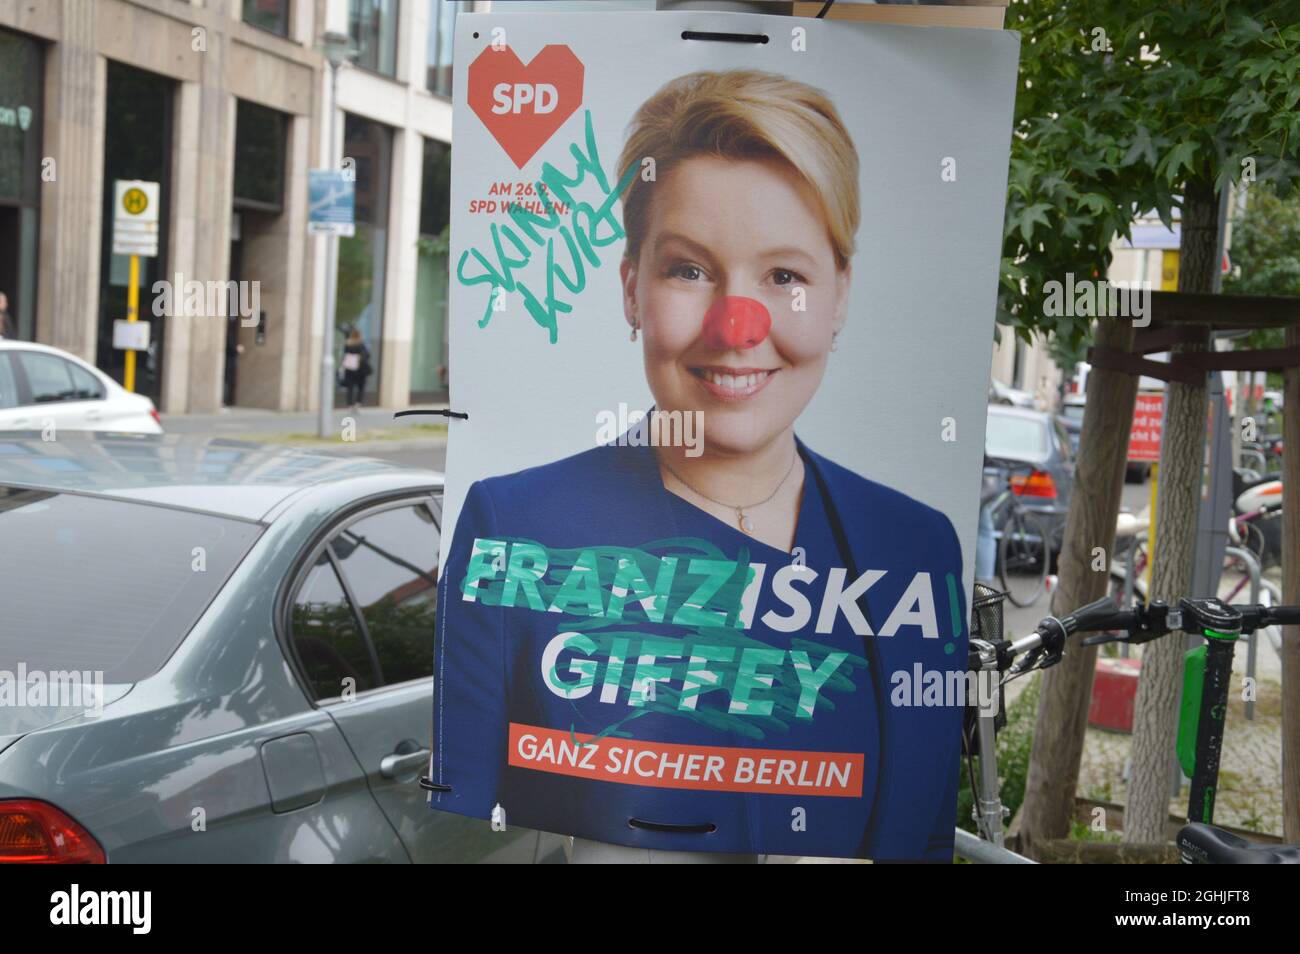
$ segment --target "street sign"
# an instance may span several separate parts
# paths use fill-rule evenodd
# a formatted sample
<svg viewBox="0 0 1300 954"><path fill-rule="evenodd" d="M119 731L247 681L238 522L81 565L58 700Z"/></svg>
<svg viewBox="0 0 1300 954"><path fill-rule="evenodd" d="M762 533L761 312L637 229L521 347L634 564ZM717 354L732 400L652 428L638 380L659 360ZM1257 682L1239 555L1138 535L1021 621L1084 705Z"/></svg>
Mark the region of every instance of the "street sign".
<svg viewBox="0 0 1300 954"><path fill-rule="evenodd" d="M114 184L114 223L112 241L113 254L153 257L158 255L160 183L140 180L116 180Z"/></svg>
<svg viewBox="0 0 1300 954"><path fill-rule="evenodd" d="M355 182L341 171L324 169L309 170L309 234L330 234L348 237L354 235L354 206Z"/></svg>
<svg viewBox="0 0 1300 954"><path fill-rule="evenodd" d="M113 348L117 350L138 351L148 351L150 343L150 334L151 326L149 322L136 320L118 319L113 322Z"/></svg>
<svg viewBox="0 0 1300 954"><path fill-rule="evenodd" d="M1127 461L1159 463L1160 458L1164 403L1164 393L1139 393L1136 400L1127 456Z"/></svg>

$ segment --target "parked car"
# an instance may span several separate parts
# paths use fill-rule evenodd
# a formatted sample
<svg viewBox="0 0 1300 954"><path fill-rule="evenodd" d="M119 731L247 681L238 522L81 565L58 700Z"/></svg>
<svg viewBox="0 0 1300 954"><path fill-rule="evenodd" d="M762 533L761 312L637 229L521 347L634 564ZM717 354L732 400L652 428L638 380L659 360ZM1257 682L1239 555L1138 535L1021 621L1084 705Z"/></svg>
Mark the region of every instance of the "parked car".
<svg viewBox="0 0 1300 954"><path fill-rule="evenodd" d="M563 838L431 810L417 780L429 765L432 731L432 668L442 477L431 471L191 435L66 434L49 443L32 431L0 438L0 604L3 614L0 672L46 675L50 698L0 708L0 861L64 859L97 862L199 862L526 861L563 859ZM53 674L92 673L79 685L103 684L92 704L66 681L56 695Z"/></svg>
<svg viewBox="0 0 1300 954"><path fill-rule="evenodd" d="M1081 432L1086 406L1086 396L1081 394L1067 394L1064 399L1060 413L1056 417L1068 435L1073 456L1077 457ZM1150 475L1151 466L1148 462L1129 461L1126 465L1125 481L1129 483L1144 483Z"/></svg>
<svg viewBox="0 0 1300 954"><path fill-rule="evenodd" d="M47 430L53 425L55 436L62 430L105 431L151 434L162 433L161 420L151 399L128 392L108 375L72 354L46 345L0 338L0 431L32 429Z"/></svg>
<svg viewBox="0 0 1300 954"><path fill-rule="evenodd" d="M1012 487L1024 506L1038 513L1050 530L1053 553L1059 552L1073 481L1075 464L1068 435L1056 416L1044 412L991 404L988 408L985 453L987 457L1023 463L1032 466L1030 472L1012 477ZM1000 532L1005 515L1005 507L995 518L995 528Z"/></svg>
<svg viewBox="0 0 1300 954"><path fill-rule="evenodd" d="M994 404L1014 406L1035 409L1037 404L1034 394L1029 391L1013 388L993 378L990 383L989 396L989 403Z"/></svg>

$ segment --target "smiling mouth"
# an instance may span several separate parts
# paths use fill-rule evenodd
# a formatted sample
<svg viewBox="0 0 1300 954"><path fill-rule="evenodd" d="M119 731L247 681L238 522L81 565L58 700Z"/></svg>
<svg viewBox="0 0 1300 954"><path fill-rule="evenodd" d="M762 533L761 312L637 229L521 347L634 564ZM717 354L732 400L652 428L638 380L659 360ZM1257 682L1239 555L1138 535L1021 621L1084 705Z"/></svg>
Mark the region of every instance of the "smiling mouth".
<svg viewBox="0 0 1300 954"><path fill-rule="evenodd" d="M690 367L691 372L709 393L725 400L742 400L754 396L764 388L778 372L779 369L739 368L731 368L722 366Z"/></svg>

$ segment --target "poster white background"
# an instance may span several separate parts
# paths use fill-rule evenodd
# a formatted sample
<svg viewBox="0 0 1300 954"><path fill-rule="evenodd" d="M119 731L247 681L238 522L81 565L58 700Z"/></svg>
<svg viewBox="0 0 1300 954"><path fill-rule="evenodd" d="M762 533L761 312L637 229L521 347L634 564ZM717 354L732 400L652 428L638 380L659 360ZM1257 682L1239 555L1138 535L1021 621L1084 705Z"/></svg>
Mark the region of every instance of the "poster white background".
<svg viewBox="0 0 1300 954"><path fill-rule="evenodd" d="M600 268L588 269L586 290L575 296L557 283L557 296L574 307L559 318L559 339L553 346L514 293L485 329L476 327L489 298L489 285L463 286L456 279L457 261L471 245L492 257L488 226L507 217L466 214L471 199L486 197L493 181L537 180L545 161L572 175L571 143L584 141L584 113L591 110L602 164L612 187L626 127L637 107L672 78L697 70L762 69L808 83L828 92L856 144L861 164L861 210L848 319L819 391L795 425L800 438L830 459L946 512L959 534L967 593L971 585L1018 43L1017 34L993 30L900 27L745 14L656 12L591 14L477 14L458 17L455 55L455 146L453 150L449 353L451 408L470 413L469 421L451 420L442 542L444 561L463 499L474 480L555 461L595 446L599 411L616 411L620 401L642 410L653 403L642 371L641 344L630 342L618 277L623 241L599 250ZM567 44L585 65L583 104L520 171L467 104L468 67L489 44L496 26L525 64L549 43ZM682 40L683 30L767 34L764 45ZM545 253L539 251L519 277L540 295L544 287ZM944 157L956 159L956 182L940 179ZM806 29L806 52L792 50L793 29ZM942 440L944 418L955 420L956 441ZM569 272L568 254L557 237L557 258Z"/></svg>

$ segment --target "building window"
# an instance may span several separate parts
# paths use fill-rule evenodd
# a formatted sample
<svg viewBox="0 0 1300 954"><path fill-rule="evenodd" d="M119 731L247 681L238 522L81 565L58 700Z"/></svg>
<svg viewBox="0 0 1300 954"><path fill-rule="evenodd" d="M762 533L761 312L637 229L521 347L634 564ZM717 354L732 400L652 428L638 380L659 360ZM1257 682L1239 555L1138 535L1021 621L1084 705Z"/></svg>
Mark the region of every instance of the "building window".
<svg viewBox="0 0 1300 954"><path fill-rule="evenodd" d="M39 42L16 33L0 29L0 292L5 295L8 315L7 334L26 339L34 339L42 137L44 119L42 77L43 46Z"/></svg>
<svg viewBox="0 0 1300 954"><path fill-rule="evenodd" d="M235 160L233 186L234 207L278 212L282 210L287 116L279 111L239 99L237 105Z"/></svg>
<svg viewBox="0 0 1300 954"><path fill-rule="evenodd" d="M287 38L289 25L289 0L242 0L243 20L249 24Z"/></svg>
<svg viewBox="0 0 1300 954"><path fill-rule="evenodd" d="M367 376L364 395L369 400L378 390L378 377L384 373L381 353L385 290L388 214L393 135L389 127L347 113L345 121L344 154L355 161L355 235L339 239L335 325L338 335L334 343L337 367L342 368L342 353L345 335L353 328L359 330L370 354L370 365L378 373Z"/></svg>
<svg viewBox="0 0 1300 954"><path fill-rule="evenodd" d="M452 60L456 18L464 4L458 0L429 0L428 23L428 33L426 49L426 88L431 92L448 97L452 95Z"/></svg>
<svg viewBox="0 0 1300 954"><path fill-rule="evenodd" d="M399 0L349 0L349 16L348 33L357 51L353 64L387 76L396 76L397 33L399 8Z"/></svg>
<svg viewBox="0 0 1300 954"><path fill-rule="evenodd" d="M447 143L425 138L423 146L423 161L415 304L411 359L411 399L417 401L440 400L446 396L448 381L447 319L449 263L448 248L451 148Z"/></svg>

